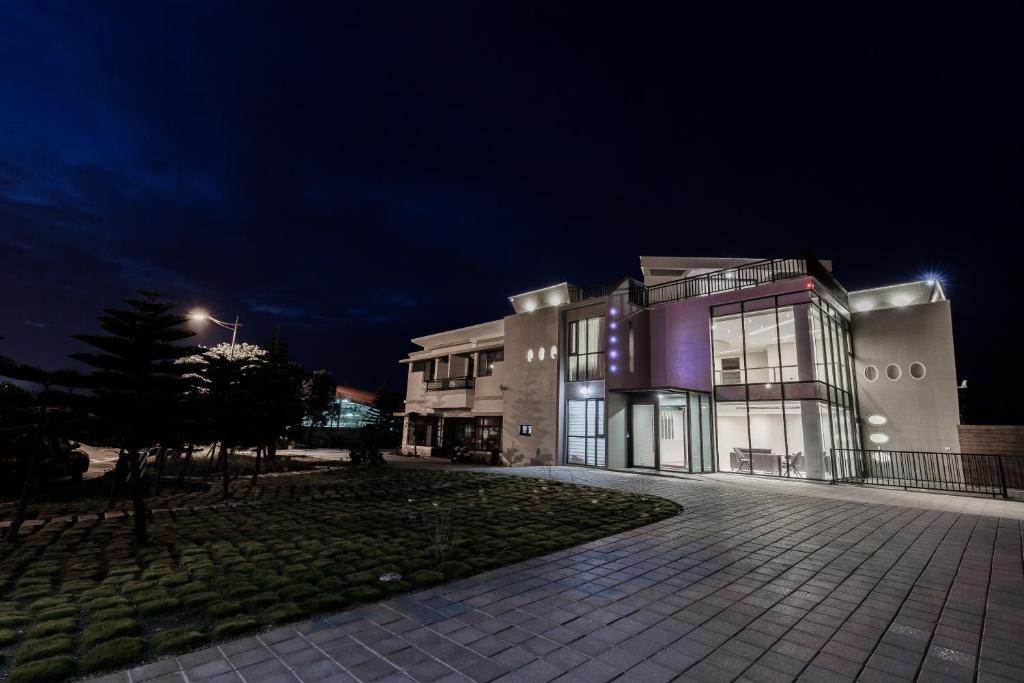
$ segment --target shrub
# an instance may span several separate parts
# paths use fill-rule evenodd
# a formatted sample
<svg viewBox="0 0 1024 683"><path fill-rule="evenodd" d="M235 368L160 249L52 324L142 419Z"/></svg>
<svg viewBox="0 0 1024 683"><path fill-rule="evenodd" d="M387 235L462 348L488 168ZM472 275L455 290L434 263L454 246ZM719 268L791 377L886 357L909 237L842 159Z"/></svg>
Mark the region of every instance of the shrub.
<svg viewBox="0 0 1024 683"><path fill-rule="evenodd" d="M74 660L69 656L64 655L36 661L14 667L8 674L7 683L47 683L67 679L74 675L75 669Z"/></svg>
<svg viewBox="0 0 1024 683"><path fill-rule="evenodd" d="M84 605L84 609L87 614L93 613L108 609L113 607L130 606L129 601L122 597L116 596L111 596L92 600Z"/></svg>
<svg viewBox="0 0 1024 683"><path fill-rule="evenodd" d="M79 612L78 608L72 605L65 605L61 606L57 606L46 609L37 614L37 619L42 620L47 620L61 619L76 616Z"/></svg>
<svg viewBox="0 0 1024 683"><path fill-rule="evenodd" d="M141 638L121 637L98 645L85 653L81 661L81 667L84 672L92 672L110 669L121 668L140 659L144 651L144 642Z"/></svg>
<svg viewBox="0 0 1024 683"><path fill-rule="evenodd" d="M462 577L473 573L473 568L469 565L465 563L457 561L446 561L438 565L438 568L443 574L446 579L453 579Z"/></svg>
<svg viewBox="0 0 1024 683"><path fill-rule="evenodd" d="M181 586L189 582L189 576L185 573L170 573L158 579L158 584L167 587Z"/></svg>
<svg viewBox="0 0 1024 683"><path fill-rule="evenodd" d="M254 595L243 600L244 605L248 608L257 610L278 603L279 599L276 594L267 592Z"/></svg>
<svg viewBox="0 0 1024 683"><path fill-rule="evenodd" d="M39 623L30 628L27 634L29 638L40 638L51 635L62 633L74 633L77 629L77 623L75 619L71 618L66 618L62 619L54 620Z"/></svg>
<svg viewBox="0 0 1024 683"><path fill-rule="evenodd" d="M205 613L208 618L215 621L227 617L231 616L243 611L243 607L239 602L233 601L219 601L208 606Z"/></svg>
<svg viewBox="0 0 1024 683"><path fill-rule="evenodd" d="M73 648L72 638L66 635L56 635L45 638L26 641L18 650L16 657L17 663L22 663L70 653Z"/></svg>
<svg viewBox="0 0 1024 683"><path fill-rule="evenodd" d="M193 649L206 642L207 638L202 632L193 627L184 627L155 634L152 638L153 646L158 654L173 654Z"/></svg>
<svg viewBox="0 0 1024 683"><path fill-rule="evenodd" d="M133 593L131 597L136 604L139 604L168 597L168 593L165 588L154 587L149 589Z"/></svg>
<svg viewBox="0 0 1024 683"><path fill-rule="evenodd" d="M298 605L292 602L283 602L270 607L261 614L262 620L267 623L278 623L301 618L305 613Z"/></svg>
<svg viewBox="0 0 1024 683"><path fill-rule="evenodd" d="M32 603L30 607L31 611L35 613L54 607L69 605L68 598L52 596L39 599Z"/></svg>
<svg viewBox="0 0 1024 683"><path fill-rule="evenodd" d="M8 629L0 629L0 647L8 645L12 643L16 640L16 634L14 630Z"/></svg>
<svg viewBox="0 0 1024 683"><path fill-rule="evenodd" d="M87 622L101 622L129 618L134 616L134 609L126 605L120 605L89 614L86 618Z"/></svg>
<svg viewBox="0 0 1024 683"><path fill-rule="evenodd" d="M24 624L29 621L29 616L16 612L6 612L4 613L0 613L0 628L7 628L16 627Z"/></svg>
<svg viewBox="0 0 1024 683"><path fill-rule="evenodd" d="M217 593L207 591L207 592L192 593L185 596L182 600L183 604L188 608L192 608L201 607L217 601L222 597Z"/></svg>
<svg viewBox="0 0 1024 683"><path fill-rule="evenodd" d="M307 583L299 583L280 589L279 594L283 600L292 602L310 597L318 593L317 588Z"/></svg>
<svg viewBox="0 0 1024 683"><path fill-rule="evenodd" d="M84 631L81 638L82 645L87 648L101 641L106 641L121 636L135 635L141 632L141 628L139 623L131 619L119 619L113 621L100 623L87 627Z"/></svg>
<svg viewBox="0 0 1024 683"><path fill-rule="evenodd" d="M349 589L346 593L346 597L353 602L372 602L380 599L383 595L382 591L365 585L360 585Z"/></svg>
<svg viewBox="0 0 1024 683"><path fill-rule="evenodd" d="M215 624L212 633L214 640L220 640L253 631L258 627L258 622L250 616L242 615Z"/></svg>
<svg viewBox="0 0 1024 683"><path fill-rule="evenodd" d="M152 616L165 613L170 612L178 608L180 601L175 598L167 597L143 603L138 606L138 611L141 616Z"/></svg>

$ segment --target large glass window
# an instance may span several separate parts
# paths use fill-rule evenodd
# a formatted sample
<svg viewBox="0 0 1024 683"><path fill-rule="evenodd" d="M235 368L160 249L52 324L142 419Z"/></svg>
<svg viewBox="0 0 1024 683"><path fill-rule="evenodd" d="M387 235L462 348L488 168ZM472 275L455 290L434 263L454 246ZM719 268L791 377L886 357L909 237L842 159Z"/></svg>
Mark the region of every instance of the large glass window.
<svg viewBox="0 0 1024 683"><path fill-rule="evenodd" d="M601 467L605 466L605 448L604 399L580 399L568 401L568 414L567 459L569 464L574 464Z"/></svg>
<svg viewBox="0 0 1024 683"><path fill-rule="evenodd" d="M476 418L476 432L475 436L477 449L489 451L500 450L501 446L502 416L482 416Z"/></svg>
<svg viewBox="0 0 1024 683"><path fill-rule="evenodd" d="M598 316L589 319L572 321L568 325L568 353L567 357L568 381L576 381L604 379L605 352L604 335L604 316Z"/></svg>
<svg viewBox="0 0 1024 683"><path fill-rule="evenodd" d="M663 397L658 401L660 464L664 467L687 467L687 452L689 425L686 394L680 394ZM699 431L697 437L699 442Z"/></svg>
<svg viewBox="0 0 1024 683"><path fill-rule="evenodd" d="M809 291L722 305L712 309L712 336L719 468L723 471L825 479L831 476L831 448L856 447L858 438L853 407L852 353L848 320L827 300Z"/></svg>

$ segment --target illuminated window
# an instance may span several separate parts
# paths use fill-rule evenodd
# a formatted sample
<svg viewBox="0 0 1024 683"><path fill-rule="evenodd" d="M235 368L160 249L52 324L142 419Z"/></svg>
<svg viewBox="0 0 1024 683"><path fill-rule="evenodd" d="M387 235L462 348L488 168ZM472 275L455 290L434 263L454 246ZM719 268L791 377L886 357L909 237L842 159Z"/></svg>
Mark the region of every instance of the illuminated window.
<svg viewBox="0 0 1024 683"><path fill-rule="evenodd" d="M539 347L537 352L539 361L543 361L545 358L545 348L543 347Z"/></svg>
<svg viewBox="0 0 1024 683"><path fill-rule="evenodd" d="M890 437L886 434L882 433L873 433L869 435L869 439L872 443L880 445L884 445L890 441Z"/></svg>
<svg viewBox="0 0 1024 683"><path fill-rule="evenodd" d="M866 365L863 369L863 374L865 379L870 382L873 382L877 380L879 375L877 367L873 365Z"/></svg>
<svg viewBox="0 0 1024 683"><path fill-rule="evenodd" d="M891 363L886 366L886 375L889 380L894 381L898 381L902 375L902 371L900 367L895 364Z"/></svg>
<svg viewBox="0 0 1024 683"><path fill-rule="evenodd" d="M628 326L628 338L627 342L628 346L628 369L630 373L635 373L635 339L634 326L632 321L629 321Z"/></svg>
<svg viewBox="0 0 1024 683"><path fill-rule="evenodd" d="M575 381L603 379L604 375L604 357L605 353L604 338L604 315L583 320L571 321L568 326L568 381Z"/></svg>

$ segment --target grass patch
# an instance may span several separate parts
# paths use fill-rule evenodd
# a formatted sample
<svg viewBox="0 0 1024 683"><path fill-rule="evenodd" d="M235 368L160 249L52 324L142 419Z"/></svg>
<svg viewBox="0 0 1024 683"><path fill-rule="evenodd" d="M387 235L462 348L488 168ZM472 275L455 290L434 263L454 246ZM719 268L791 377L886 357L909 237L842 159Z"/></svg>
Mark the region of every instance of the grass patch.
<svg viewBox="0 0 1024 683"><path fill-rule="evenodd" d="M131 619L120 619L112 621L100 623L87 627L82 634L82 643L83 647L88 648L97 643L121 636L135 635L141 632L141 625L137 622Z"/></svg>
<svg viewBox="0 0 1024 683"><path fill-rule="evenodd" d="M125 667L141 658L145 648L145 643L142 638L121 637L98 645L84 654L81 660L81 668L84 673L88 673L105 670Z"/></svg>
<svg viewBox="0 0 1024 683"><path fill-rule="evenodd" d="M260 628L424 588L675 515L676 506L660 499L616 491L480 473L393 469L382 471L345 471L261 479L257 496L246 478L232 482L233 499L258 501L258 505L201 509L221 501L219 482L189 481L179 492L171 485L150 507L196 507L196 512L150 519L151 544L141 549L134 544L130 520L25 527L20 542L0 557L0 678L46 680L139 663L149 653L174 653L253 632ZM85 513L90 505L105 510L110 486L97 487L87 481L63 500L51 502L56 514ZM449 510L456 543L438 558L424 529L424 521ZM381 583L380 575L398 573L402 580ZM45 515L46 501L32 514ZM0 519L8 507L0 500Z"/></svg>
<svg viewBox="0 0 1024 683"><path fill-rule="evenodd" d="M155 651L159 654L174 654L193 649L207 642L207 638L199 629L192 627L184 627L154 634L151 639Z"/></svg>
<svg viewBox="0 0 1024 683"><path fill-rule="evenodd" d="M75 660L71 657L66 655L53 657L15 666L8 674L7 683L49 683L64 680L73 676L75 672Z"/></svg>

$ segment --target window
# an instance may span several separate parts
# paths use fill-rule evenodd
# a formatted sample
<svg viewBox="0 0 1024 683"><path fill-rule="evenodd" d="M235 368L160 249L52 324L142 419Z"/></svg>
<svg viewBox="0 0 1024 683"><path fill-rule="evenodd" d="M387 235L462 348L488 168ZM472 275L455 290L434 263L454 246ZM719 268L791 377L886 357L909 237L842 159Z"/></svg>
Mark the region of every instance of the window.
<svg viewBox="0 0 1024 683"><path fill-rule="evenodd" d="M900 367L895 364L891 363L886 366L886 374L887 378L891 381L898 381L902 375L902 371Z"/></svg>
<svg viewBox="0 0 1024 683"><path fill-rule="evenodd" d="M866 365L863 369L863 374L865 379L870 382L875 382L878 378L878 370L876 366L872 365Z"/></svg>
<svg viewBox="0 0 1024 683"><path fill-rule="evenodd" d="M496 349L479 353L479 361L478 376L482 377L493 376L494 364L504 360L503 353L503 349Z"/></svg>
<svg viewBox="0 0 1024 683"><path fill-rule="evenodd" d="M605 467L605 444L604 399L568 400L568 435L567 462L571 464Z"/></svg>
<svg viewBox="0 0 1024 683"><path fill-rule="evenodd" d="M531 424L521 424L519 432L521 436L532 436L533 429Z"/></svg>
<svg viewBox="0 0 1024 683"><path fill-rule="evenodd" d="M604 315L592 318L570 322L568 328L568 381L579 381L603 379L604 375Z"/></svg>
<svg viewBox="0 0 1024 683"><path fill-rule="evenodd" d="M492 451L501 449L501 441L502 417L498 416L476 417L476 448L480 450Z"/></svg>

